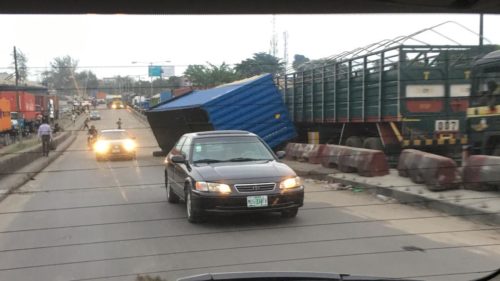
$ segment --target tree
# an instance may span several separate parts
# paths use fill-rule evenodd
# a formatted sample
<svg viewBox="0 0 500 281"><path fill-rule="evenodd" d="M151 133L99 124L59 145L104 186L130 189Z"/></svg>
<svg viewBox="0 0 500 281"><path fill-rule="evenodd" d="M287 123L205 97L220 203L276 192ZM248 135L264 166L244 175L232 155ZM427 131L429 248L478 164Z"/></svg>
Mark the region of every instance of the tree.
<svg viewBox="0 0 500 281"><path fill-rule="evenodd" d="M16 54L12 53L12 57L13 61L12 60L12 65L15 66L15 61L17 58L17 66L18 76L19 82L25 82L27 81L28 73L28 69L27 64L28 60L26 56L20 49L16 49Z"/></svg>
<svg viewBox="0 0 500 281"><path fill-rule="evenodd" d="M294 55L294 60L292 64L293 69L296 71L302 71L304 68L304 64L310 61L310 59L301 54L298 54Z"/></svg>
<svg viewBox="0 0 500 281"><path fill-rule="evenodd" d="M255 53L252 58L245 59L240 63L235 66L235 70L238 75L242 78L246 78L264 73L270 73L274 75L285 71L285 67L284 63L280 61L280 59L269 54L262 52L260 53Z"/></svg>
<svg viewBox="0 0 500 281"><path fill-rule="evenodd" d="M51 69L42 73L43 77L42 81L46 85L51 88L55 89L60 92L64 94L68 94L72 95L76 94L80 94L80 86L77 81L75 75L76 70L78 63L78 61L74 59L67 55L68 56L54 58L52 62L50 63Z"/></svg>
<svg viewBox="0 0 500 281"><path fill-rule="evenodd" d="M183 74L187 77L192 81L194 86L205 86L209 84L209 80L208 69L206 66L200 65L189 65Z"/></svg>
<svg viewBox="0 0 500 281"><path fill-rule="evenodd" d="M189 65L184 74L187 77L192 81L194 86L201 87L213 87L222 84L231 82L238 79L238 77L233 69L228 65L224 63L218 66L208 63L209 67L201 65Z"/></svg>
<svg viewBox="0 0 500 281"><path fill-rule="evenodd" d="M99 84L98 80L96 76L93 72L89 70L90 71L83 71L75 74L75 78L80 88L81 86L81 91L84 96L89 96L90 92L98 90Z"/></svg>

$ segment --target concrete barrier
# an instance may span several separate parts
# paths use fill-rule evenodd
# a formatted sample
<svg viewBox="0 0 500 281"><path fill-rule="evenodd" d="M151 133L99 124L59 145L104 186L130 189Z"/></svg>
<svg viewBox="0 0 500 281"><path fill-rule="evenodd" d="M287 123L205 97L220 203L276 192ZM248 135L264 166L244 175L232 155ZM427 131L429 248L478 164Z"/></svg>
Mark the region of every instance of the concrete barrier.
<svg viewBox="0 0 500 281"><path fill-rule="evenodd" d="M296 145L296 143L288 143L285 148L285 159L289 160L293 160L293 158L292 154L294 149Z"/></svg>
<svg viewBox="0 0 500 281"><path fill-rule="evenodd" d="M324 150L326 145L322 144L308 144L303 155L304 160L305 160L312 164L319 164L321 163L323 150Z"/></svg>
<svg viewBox="0 0 500 281"><path fill-rule="evenodd" d="M389 174L389 166L385 154L381 151L361 148L347 147L343 147L340 152L338 157L339 161L338 166L340 171L347 172L357 172L359 175L368 177L383 176Z"/></svg>
<svg viewBox="0 0 500 281"><path fill-rule="evenodd" d="M339 154L341 151L341 146L336 145L326 144L320 156L322 166L328 168L337 168L338 166L338 162Z"/></svg>
<svg viewBox="0 0 500 281"><path fill-rule="evenodd" d="M413 149L406 149L401 152L398 162L397 168L399 176L405 177L409 177L410 165L415 162L414 158L418 155L421 151L420 151Z"/></svg>
<svg viewBox="0 0 500 281"><path fill-rule="evenodd" d="M0 157L0 178L18 170L19 169L29 164L38 158L42 157L42 147L40 143L19 152L8 154ZM63 132L58 135L54 137L53 141L56 147L69 137L71 134L71 132Z"/></svg>
<svg viewBox="0 0 500 281"><path fill-rule="evenodd" d="M349 173L356 172L360 175L370 177L387 175L389 172L389 166L385 155L382 151L334 145L325 145L320 156L322 166L331 168L335 166L339 171Z"/></svg>
<svg viewBox="0 0 500 281"><path fill-rule="evenodd" d="M464 188L467 189L479 191L485 191L496 190L500 185L500 157L496 156L480 155L473 155L468 158L465 163L463 167L463 176L462 174Z"/></svg>
<svg viewBox="0 0 500 281"><path fill-rule="evenodd" d="M407 149L401 153L398 164L398 172L400 176L409 176L414 183L425 183L429 190L434 191L453 189L458 188L457 176L458 172L456 163L453 159L442 156L411 149Z"/></svg>

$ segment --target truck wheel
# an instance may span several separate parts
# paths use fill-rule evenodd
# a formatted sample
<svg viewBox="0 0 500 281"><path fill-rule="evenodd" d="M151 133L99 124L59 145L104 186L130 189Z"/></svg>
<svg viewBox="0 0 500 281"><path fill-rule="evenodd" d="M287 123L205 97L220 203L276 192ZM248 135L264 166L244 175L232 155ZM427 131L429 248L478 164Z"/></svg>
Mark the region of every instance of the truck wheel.
<svg viewBox="0 0 500 281"><path fill-rule="evenodd" d="M355 136L350 136L352 137L348 137L345 143L346 146L361 148L363 144L360 137Z"/></svg>
<svg viewBox="0 0 500 281"><path fill-rule="evenodd" d="M366 138L363 143L363 148L377 150L382 150L384 149L381 141L380 138L376 137L368 137L370 138Z"/></svg>

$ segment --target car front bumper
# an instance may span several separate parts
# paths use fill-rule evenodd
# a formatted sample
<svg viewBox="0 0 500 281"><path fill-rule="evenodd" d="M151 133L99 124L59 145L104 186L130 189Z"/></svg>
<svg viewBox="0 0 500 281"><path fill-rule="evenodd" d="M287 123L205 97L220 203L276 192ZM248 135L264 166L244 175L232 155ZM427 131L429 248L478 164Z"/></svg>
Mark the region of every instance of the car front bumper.
<svg viewBox="0 0 500 281"><path fill-rule="evenodd" d="M193 207L205 212L216 213L242 213L265 212L272 212L295 208L303 206L304 194L304 190L303 187L295 190L289 190L280 193L266 194L252 194L244 195L240 194L236 195L223 195L205 194L201 192L194 191L192 194L192 201ZM266 195L268 198L268 206L262 207L247 207L247 196L257 196L259 195Z"/></svg>

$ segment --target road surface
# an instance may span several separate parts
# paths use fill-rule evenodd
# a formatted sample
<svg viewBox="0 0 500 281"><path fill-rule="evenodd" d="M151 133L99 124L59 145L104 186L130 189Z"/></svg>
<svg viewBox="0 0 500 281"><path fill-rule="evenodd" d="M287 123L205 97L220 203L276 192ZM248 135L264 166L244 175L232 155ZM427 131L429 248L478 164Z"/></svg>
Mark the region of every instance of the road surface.
<svg viewBox="0 0 500 281"><path fill-rule="evenodd" d="M119 116L123 121L123 127L136 135L140 147L136 161L96 162L92 153L86 149L86 137L83 131L66 152L31 181L0 203L0 280L65 280L134 280L139 273L147 273L171 280L183 276L208 272L263 270L290 270L323 271L393 277L415 277L427 280L469 280L500 266L500 233L497 227L467 221L462 218L380 199L362 192L335 190L326 183L307 181L305 205L295 219L283 220L278 214L240 215L210 218L206 223L197 225L187 222L184 204L167 204L163 183L162 158L152 158L152 152L158 148L150 129L126 110L109 110L101 109L103 120L93 122L99 129L114 128Z"/></svg>

